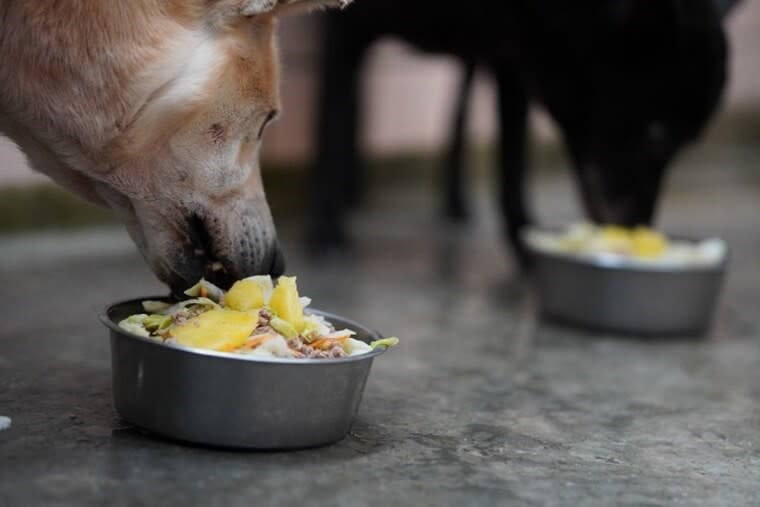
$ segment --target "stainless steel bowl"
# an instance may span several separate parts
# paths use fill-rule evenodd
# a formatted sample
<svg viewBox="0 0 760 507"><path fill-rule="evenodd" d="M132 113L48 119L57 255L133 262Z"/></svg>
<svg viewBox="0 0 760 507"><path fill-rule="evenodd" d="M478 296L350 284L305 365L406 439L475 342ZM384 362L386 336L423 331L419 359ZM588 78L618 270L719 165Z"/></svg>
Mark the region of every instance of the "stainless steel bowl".
<svg viewBox="0 0 760 507"><path fill-rule="evenodd" d="M533 262L535 282L539 297L542 313L548 317L595 329L642 335L698 335L703 333L710 325L726 269L727 259L717 265L676 267L664 266L644 266L600 258L585 258L544 251L526 242Z"/></svg>
<svg viewBox="0 0 760 507"><path fill-rule="evenodd" d="M199 350L164 344L128 333L117 326L118 322L129 315L143 312L140 299L113 304L100 317L110 332L114 408L126 421L166 437L187 441L218 446L261 449L287 449L320 446L338 441L345 437L359 406L373 360L384 351L378 350L363 355L337 359L271 359ZM315 311L339 327L347 327L356 331L358 339L368 342L381 337L378 333L349 320L323 312Z"/></svg>

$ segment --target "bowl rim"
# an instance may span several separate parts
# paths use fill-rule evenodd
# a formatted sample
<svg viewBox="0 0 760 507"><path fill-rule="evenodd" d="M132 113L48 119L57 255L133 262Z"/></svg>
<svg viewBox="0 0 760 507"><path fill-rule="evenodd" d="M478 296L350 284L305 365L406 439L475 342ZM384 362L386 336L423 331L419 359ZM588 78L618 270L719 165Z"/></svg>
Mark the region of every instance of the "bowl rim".
<svg viewBox="0 0 760 507"><path fill-rule="evenodd" d="M729 263L730 255L730 247L724 238L715 237L723 242L726 248L724 256L719 262L712 264L705 264L685 265L681 266L639 263L633 263L620 256L597 256L593 255L583 256L546 250L538 248L527 239L529 231L556 232L560 228L531 226L524 229L521 235L526 249L533 255L540 256L574 265L582 265L610 272L614 271L621 272L667 274L712 273L717 274L725 272ZM671 235L665 232L668 238L677 240L695 242L704 240L681 235Z"/></svg>
<svg viewBox="0 0 760 507"><path fill-rule="evenodd" d="M123 329L112 319L110 314L118 308L130 305L140 305L147 300L169 302L167 296L149 296L125 300L106 305L98 314L99 320L109 329L121 337L137 341L152 346L181 353L186 353L198 356L273 365L301 365L305 366L324 365L358 362L378 357L388 350L384 346L363 354L338 358L307 358L303 359L289 358L267 358L228 352L223 352L187 347L178 344L166 343L131 333ZM350 328L368 335L376 339L381 339L382 335L375 330L350 319L332 313L312 308L305 310L309 313L322 316L329 320L336 319L346 323Z"/></svg>

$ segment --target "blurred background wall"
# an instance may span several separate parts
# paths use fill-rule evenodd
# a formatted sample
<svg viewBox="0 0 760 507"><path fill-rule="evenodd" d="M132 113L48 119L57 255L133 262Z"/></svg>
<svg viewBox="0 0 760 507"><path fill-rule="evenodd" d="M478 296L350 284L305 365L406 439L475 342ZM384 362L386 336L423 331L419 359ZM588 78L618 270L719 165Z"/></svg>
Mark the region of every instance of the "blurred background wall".
<svg viewBox="0 0 760 507"><path fill-rule="evenodd" d="M399 42L388 40L373 49L364 74L365 149L372 155L434 152L445 142L459 71L457 65L448 58L422 54ZM318 16L286 20L280 30L283 68L282 91L283 115L267 132L262 161L278 167L302 166L310 161L313 150L312 137L319 58L320 26ZM732 53L730 81L720 119L727 120L736 114L760 118L760 67L757 62L760 51L760 1L743 1L731 16L728 24ZM489 145L495 127L494 96L487 76L479 76L470 112L470 140L477 145ZM0 186L15 186L44 181L45 177L35 174L27 168L23 157L8 140L0 137ZM552 125L537 111L533 117L541 140L553 141Z"/></svg>

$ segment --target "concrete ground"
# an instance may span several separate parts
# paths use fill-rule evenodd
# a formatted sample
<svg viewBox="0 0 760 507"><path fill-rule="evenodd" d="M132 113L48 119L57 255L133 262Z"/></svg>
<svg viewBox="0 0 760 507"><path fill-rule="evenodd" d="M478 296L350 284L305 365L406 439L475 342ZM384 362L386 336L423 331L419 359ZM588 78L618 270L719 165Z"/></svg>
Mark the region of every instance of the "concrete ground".
<svg viewBox="0 0 760 507"><path fill-rule="evenodd" d="M352 222L356 242L352 252L315 262L305 257L296 225L280 224L291 272L298 274L301 288L325 309L340 313L401 338L401 345L376 361L353 430L345 440L329 447L295 452L241 452L186 445L148 435L119 419L112 409L108 341L96 314L106 303L162 291L121 231L112 229L0 237L0 416L0 441L0 505L312 505L760 505L760 311L760 272L756 264L760 251L760 177L753 172L758 151L740 146L724 146L690 155L671 176L660 225L675 233L724 236L732 248L731 266L713 328L707 338L652 339L594 334L539 321L536 298L515 271L501 242L490 193L480 187L473 224L462 228L437 225L433 198L407 187L372 193L368 209ZM534 202L544 222L562 223L578 215L566 178L553 172L535 179Z"/></svg>

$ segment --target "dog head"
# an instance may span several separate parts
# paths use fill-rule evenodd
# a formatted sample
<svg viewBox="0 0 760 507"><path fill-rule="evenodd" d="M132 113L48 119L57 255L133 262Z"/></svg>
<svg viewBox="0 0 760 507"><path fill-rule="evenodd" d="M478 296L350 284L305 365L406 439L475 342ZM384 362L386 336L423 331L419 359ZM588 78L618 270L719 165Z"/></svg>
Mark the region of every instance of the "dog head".
<svg viewBox="0 0 760 507"><path fill-rule="evenodd" d="M265 127L280 111L278 58L275 36L277 18L325 6L342 6L348 0L175 0L134 3L115 9L101 2L81 2L70 8L20 2L4 8L4 48L0 60L0 106L3 128L26 152L33 166L89 199L111 207L125 223L133 239L157 276L175 289L189 286L203 276L222 285L240 277L256 274L279 274L285 269L263 187L258 158Z"/></svg>
<svg viewBox="0 0 760 507"><path fill-rule="evenodd" d="M712 0L663 1L616 0L605 4L610 10L601 16L600 23L589 31L592 49L586 53L578 75L569 79L579 87L556 105L578 177L584 202L591 218L599 222L618 223L630 225L651 222L664 170L682 148L699 136L719 101L726 77L726 43L718 12ZM560 90L558 96L565 96L569 90Z"/></svg>

